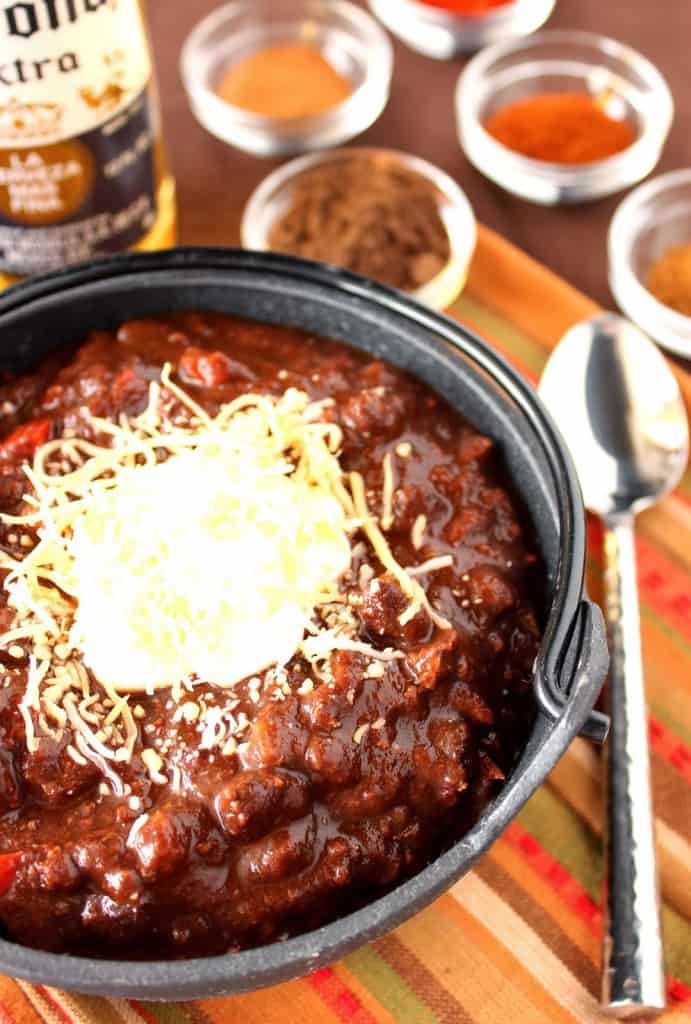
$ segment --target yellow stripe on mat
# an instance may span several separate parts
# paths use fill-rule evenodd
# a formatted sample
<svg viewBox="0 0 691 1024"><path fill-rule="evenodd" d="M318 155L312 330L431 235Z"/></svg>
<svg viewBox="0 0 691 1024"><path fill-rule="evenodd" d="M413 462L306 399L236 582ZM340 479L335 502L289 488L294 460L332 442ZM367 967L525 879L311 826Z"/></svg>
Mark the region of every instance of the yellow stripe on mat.
<svg viewBox="0 0 691 1024"><path fill-rule="evenodd" d="M537 983L548 993L552 993L572 1016L583 1024L597 1024L602 1018L595 1006L593 996L556 956L519 915L514 912L498 895L475 874L471 874L451 888L452 896L487 932L494 935L497 942L501 943L515 960L515 970L529 971Z"/></svg>
<svg viewBox="0 0 691 1024"><path fill-rule="evenodd" d="M411 944L443 973L444 983L458 993L466 1010L478 1024L489 1024L493 1022L524 1021L533 1024L573 1024L573 1018L516 958L485 925L483 921L470 913L449 894L440 898L434 906L400 929L405 942ZM440 915L455 924L454 933L439 924Z"/></svg>

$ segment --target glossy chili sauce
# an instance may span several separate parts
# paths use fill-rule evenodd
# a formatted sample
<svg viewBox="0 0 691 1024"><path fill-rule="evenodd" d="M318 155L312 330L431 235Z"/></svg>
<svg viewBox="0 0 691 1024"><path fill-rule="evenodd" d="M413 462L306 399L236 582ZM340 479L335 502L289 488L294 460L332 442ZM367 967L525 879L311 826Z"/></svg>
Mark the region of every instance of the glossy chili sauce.
<svg viewBox="0 0 691 1024"><path fill-rule="evenodd" d="M429 599L454 628L440 631L422 611L403 627L399 620L407 600L364 543L341 587L348 592L363 641L404 651L405 657L375 669L363 653L334 652L328 676L321 678L297 657L287 665L280 698L242 682L230 694L199 682L193 696L214 705L233 699L248 719L244 743L231 755L201 748L197 724L180 719L168 690L141 699L140 736L165 747L179 768L174 783L155 784L136 751L131 763L117 766L127 794L116 798L93 763L77 764L68 754L69 726L61 743L43 738L36 754L27 753L23 720L17 709L27 678L27 661L3 652L0 697L0 918L7 936L34 947L92 955L136 957L189 957L255 946L312 928L361 905L425 865L469 827L512 769L532 724L531 670L539 641L531 580L536 559L494 447L425 386L395 369L347 347L293 330L193 312L168 319L128 322L115 333L96 332L76 351L0 388L0 509L15 512L28 485L21 466L46 439L88 432L83 409L103 417L138 413L146 406L148 385L166 360L174 365L178 381L210 412L246 390L277 395L294 385L316 399L335 398L328 414L344 429L342 467L363 473L371 509L380 506L385 453L395 455L394 521L387 538L400 565L411 566L451 552L455 566L420 577ZM0 543L15 556L23 541L17 528L2 526ZM410 535L421 514L427 522L422 545ZM12 617L4 603L0 608L3 629Z"/></svg>

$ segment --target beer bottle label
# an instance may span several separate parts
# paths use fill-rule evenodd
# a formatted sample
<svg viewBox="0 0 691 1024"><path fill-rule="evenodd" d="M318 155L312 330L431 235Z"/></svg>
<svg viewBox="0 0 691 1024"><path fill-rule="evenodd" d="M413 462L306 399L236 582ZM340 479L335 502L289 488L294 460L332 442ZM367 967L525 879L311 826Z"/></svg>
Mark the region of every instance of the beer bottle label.
<svg viewBox="0 0 691 1024"><path fill-rule="evenodd" d="M146 35L138 0L0 0L0 269L10 274L22 276L129 248L150 229L156 217L156 175L154 163L155 107L151 95L151 65Z"/></svg>

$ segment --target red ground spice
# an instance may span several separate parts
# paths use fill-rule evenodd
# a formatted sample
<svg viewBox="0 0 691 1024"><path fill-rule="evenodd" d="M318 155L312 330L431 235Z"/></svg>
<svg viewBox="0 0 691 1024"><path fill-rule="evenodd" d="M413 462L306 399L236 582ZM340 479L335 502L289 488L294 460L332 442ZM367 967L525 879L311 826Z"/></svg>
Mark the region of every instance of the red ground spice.
<svg viewBox="0 0 691 1024"><path fill-rule="evenodd" d="M468 16L482 16L501 6L505 6L513 0L418 0L427 6L439 8L461 15Z"/></svg>
<svg viewBox="0 0 691 1024"><path fill-rule="evenodd" d="M609 157L629 147L635 140L635 130L628 121L615 119L608 115L597 98L585 93L566 93L562 94L542 94L519 100L499 109L486 120L484 127L497 141L514 151L537 160L566 164L590 163Z"/></svg>

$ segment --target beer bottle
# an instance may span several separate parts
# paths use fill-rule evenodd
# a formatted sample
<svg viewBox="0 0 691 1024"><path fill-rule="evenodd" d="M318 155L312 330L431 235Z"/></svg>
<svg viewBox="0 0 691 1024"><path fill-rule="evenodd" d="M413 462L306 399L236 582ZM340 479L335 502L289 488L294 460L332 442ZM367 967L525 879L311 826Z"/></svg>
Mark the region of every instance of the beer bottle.
<svg viewBox="0 0 691 1024"><path fill-rule="evenodd" d="M127 249L158 249L175 243L175 185L166 165L149 41L139 0L0 0L0 287L18 278Z"/></svg>

